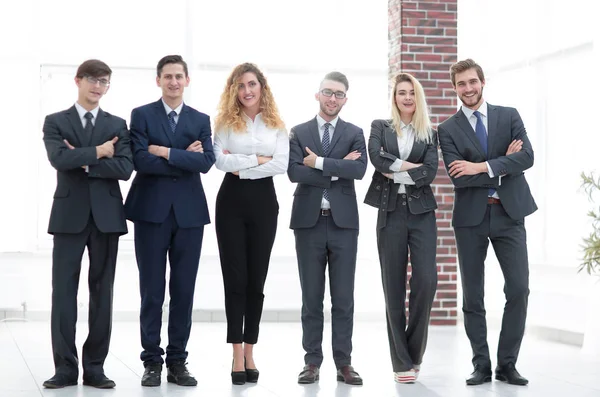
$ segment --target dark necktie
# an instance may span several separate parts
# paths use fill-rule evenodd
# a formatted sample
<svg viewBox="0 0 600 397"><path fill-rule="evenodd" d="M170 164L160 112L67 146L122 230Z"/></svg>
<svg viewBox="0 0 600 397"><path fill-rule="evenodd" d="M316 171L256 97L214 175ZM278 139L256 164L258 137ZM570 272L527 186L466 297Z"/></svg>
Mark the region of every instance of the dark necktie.
<svg viewBox="0 0 600 397"><path fill-rule="evenodd" d="M175 117L177 114L175 111L171 111L168 115L169 126L170 126L172 133L174 133L176 128L176 124Z"/></svg>
<svg viewBox="0 0 600 397"><path fill-rule="evenodd" d="M329 129L331 124L327 122L324 126L324 131L322 139L322 147L324 155L324 157L327 157L329 153L330 147L330 138ZM330 200L329 197L328 190L324 189L323 193L323 197L328 201Z"/></svg>
<svg viewBox="0 0 600 397"><path fill-rule="evenodd" d="M476 137L477 137L485 154L487 160L488 152L488 140L487 142L488 137L486 129L482 119L481 114L478 110L473 113L477 119L475 130ZM491 196L495 193L495 189L490 188L488 192L488 196Z"/></svg>
<svg viewBox="0 0 600 397"><path fill-rule="evenodd" d="M84 128L85 140L85 145L87 145L90 141L92 136L93 128L94 127L92 122L93 116L94 115L90 112L86 112L88 113L85 113L84 118L86 119L86 123Z"/></svg>

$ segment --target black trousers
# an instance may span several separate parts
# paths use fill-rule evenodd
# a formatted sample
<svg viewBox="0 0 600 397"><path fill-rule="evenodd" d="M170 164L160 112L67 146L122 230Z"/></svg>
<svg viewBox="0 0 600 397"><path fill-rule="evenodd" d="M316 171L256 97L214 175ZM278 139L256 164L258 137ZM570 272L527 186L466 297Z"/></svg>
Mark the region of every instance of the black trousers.
<svg viewBox="0 0 600 397"><path fill-rule="evenodd" d="M523 219L514 220L508 216L501 204L488 204L487 211L481 224L471 227L456 227L455 231L463 291L464 326L473 350L472 364L491 367L491 363L487 339L487 329L484 302L484 264L487 253L490 240L504 276L504 293L506 298L497 353L498 365L516 364L525 328L529 290L529 274L525 227Z"/></svg>
<svg viewBox="0 0 600 397"><path fill-rule="evenodd" d="M242 179L228 172L223 181L216 200L215 224L225 291L225 305L227 321L227 343L246 343L253 344L257 343L264 298L263 292L273 245L276 233L279 208L272 177L253 180Z"/></svg>
<svg viewBox="0 0 600 397"><path fill-rule="evenodd" d="M313 364L320 367L323 361L322 345L324 322L324 295L327 269L328 271L331 300L331 318L333 358L337 369L351 364L354 305L354 291L358 233L358 229L347 229L338 227L331 216L321 215L314 227L294 230L300 282L302 291L302 305L301 318L303 333L302 342L305 353L305 364Z"/></svg>
<svg viewBox="0 0 600 397"><path fill-rule="evenodd" d="M169 294L168 344L166 348L166 365L185 361L189 355L186 349L191 330L194 294L203 237L204 227L180 228L172 209L162 224L139 221L134 222L135 232L135 248L138 267L141 299L140 320L141 341L143 350L140 356L145 366L154 363L162 363L165 352L161 347L162 309L165 297L166 282L165 278L167 257L170 265Z"/></svg>
<svg viewBox="0 0 600 397"><path fill-rule="evenodd" d="M53 354L56 373L61 373L70 376L78 376L78 358L75 340L77 313L77 297L83 252L87 246L90 261L88 278L89 292L89 333L82 350L82 365L85 374L102 373L105 359L108 354L112 325L113 288L119 237L118 233L103 233L99 231L91 216L88 224L82 232L77 234L67 234L55 233L53 251L51 329Z"/></svg>
<svg viewBox="0 0 600 397"><path fill-rule="evenodd" d="M393 372L409 371L415 365L420 365L426 348L431 308L434 300L437 284L437 272L436 255L437 233L435 211L414 215L408 210L406 194L402 194L398 197L396 210L387 213L387 225L377 231L377 240L386 308L387 328ZM407 325L405 310L406 284L409 250L412 270L410 281L409 316Z"/></svg>

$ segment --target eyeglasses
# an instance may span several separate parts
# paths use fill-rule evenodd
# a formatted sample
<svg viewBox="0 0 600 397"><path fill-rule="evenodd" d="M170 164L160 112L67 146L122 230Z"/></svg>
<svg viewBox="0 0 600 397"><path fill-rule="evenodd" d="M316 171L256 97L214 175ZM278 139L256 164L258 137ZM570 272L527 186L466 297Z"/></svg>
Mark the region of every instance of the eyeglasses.
<svg viewBox="0 0 600 397"><path fill-rule="evenodd" d="M333 94L338 99L343 99L346 97L346 93L342 91L334 91L330 89L323 89L319 92L323 95L327 97L331 97Z"/></svg>
<svg viewBox="0 0 600 397"><path fill-rule="evenodd" d="M98 83L103 87L109 87L110 85L110 81L106 79L100 79L87 75L86 74L85 78L90 84L95 85Z"/></svg>

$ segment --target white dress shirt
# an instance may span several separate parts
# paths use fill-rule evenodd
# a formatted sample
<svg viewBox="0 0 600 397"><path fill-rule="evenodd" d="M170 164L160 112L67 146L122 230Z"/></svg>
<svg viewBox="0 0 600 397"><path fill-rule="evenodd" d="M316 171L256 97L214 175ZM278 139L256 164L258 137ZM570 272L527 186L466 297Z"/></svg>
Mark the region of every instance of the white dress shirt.
<svg viewBox="0 0 600 397"><path fill-rule="evenodd" d="M264 122L260 114L256 115L254 121L244 114L243 115L247 125L247 130L243 132L235 132L230 129L216 131L214 137L214 151L216 159L216 167L225 172L239 172L240 179L258 179L286 173L289 160L289 139L287 133L284 129L270 129ZM258 165L258 156L272 157L273 159L263 164ZM231 154L223 154L224 150L228 150Z"/></svg>
<svg viewBox="0 0 600 397"><path fill-rule="evenodd" d="M86 120L85 115L88 111L77 102L75 102L75 106L82 124L84 130L87 122L87 118ZM89 112L94 116L91 120L93 126L94 125L95 127L95 122L97 118L97 115L99 111L99 106L98 106L90 111Z"/></svg>
<svg viewBox="0 0 600 397"><path fill-rule="evenodd" d="M474 133L476 130L477 117L474 114L475 110L469 108L463 105L462 104L461 108L467 119L472 127ZM489 135L488 130L488 120L487 111L488 109L486 101L483 102L477 110L481 115L482 121L484 125L487 134ZM487 171L490 178L494 178L495 177L494 173L489 164L486 160ZM496 192L491 196L499 199L497 192ZM500 185L502 176L499 176L499 183Z"/></svg>
<svg viewBox="0 0 600 397"><path fill-rule="evenodd" d="M406 160L411 153L416 135L415 133L413 124L411 123L407 125L401 122L401 134L397 136L400 158L395 161L390 167L390 170L394 172L394 183L401 184L398 190L398 194L406 193L405 185L415 185L413 180L408 171L400 171L404 160Z"/></svg>
<svg viewBox="0 0 600 397"><path fill-rule="evenodd" d="M320 140L322 143L326 123L330 123L329 132L330 144L331 144L336 125L339 119L339 116L329 122L325 120L319 115L316 116L317 121ZM315 164L315 169L323 170L324 157L317 157ZM324 209L330 209L330 205L329 201L322 197L321 208ZM335 176L331 177L331 181L337 181L339 178Z"/></svg>

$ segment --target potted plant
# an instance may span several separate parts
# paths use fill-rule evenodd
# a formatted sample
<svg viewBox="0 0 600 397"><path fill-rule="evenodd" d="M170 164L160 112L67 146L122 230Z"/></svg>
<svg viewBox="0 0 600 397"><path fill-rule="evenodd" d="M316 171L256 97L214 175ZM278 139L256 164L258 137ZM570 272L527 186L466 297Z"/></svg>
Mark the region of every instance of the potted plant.
<svg viewBox="0 0 600 397"><path fill-rule="evenodd" d="M583 255L583 259L579 267L579 272L584 271L591 275L598 276L600 273L600 208L594 208L587 213L591 219L592 229L588 237L584 238L582 246ZM598 306L600 301L600 285L596 281L591 287L591 298L588 305L585 334L584 332L583 351L593 355L600 355L600 307ZM594 203L594 195L600 192L600 177L596 178L592 172L588 175L582 172L581 176L582 182L581 186L587 194L590 201Z"/></svg>

